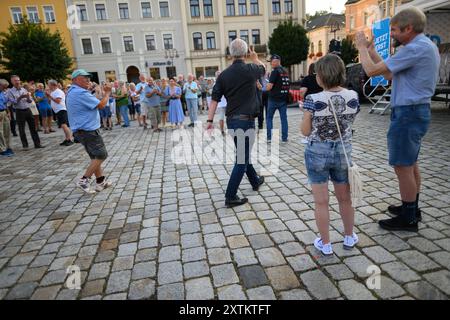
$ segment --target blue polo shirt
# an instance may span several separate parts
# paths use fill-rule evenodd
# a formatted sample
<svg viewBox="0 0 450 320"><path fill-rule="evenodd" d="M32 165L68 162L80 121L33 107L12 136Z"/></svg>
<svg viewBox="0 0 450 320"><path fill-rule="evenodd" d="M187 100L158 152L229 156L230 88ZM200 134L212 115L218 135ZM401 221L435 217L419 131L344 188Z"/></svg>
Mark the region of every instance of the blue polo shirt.
<svg viewBox="0 0 450 320"><path fill-rule="evenodd" d="M6 96L2 90L0 93L0 111L3 111L7 109L7 100Z"/></svg>
<svg viewBox="0 0 450 320"><path fill-rule="evenodd" d="M142 94L144 94L145 98L144 102L149 106L152 107L160 106L160 102L161 100L159 95L155 94L151 97L149 99L146 95L150 93L155 89L157 89L160 94L161 90L158 86L155 85L151 86L147 85L144 89Z"/></svg>
<svg viewBox="0 0 450 320"><path fill-rule="evenodd" d="M386 65L393 75L392 84L392 91L391 98L393 107L426 104L430 104L432 95L434 95L439 73L440 59L439 51L436 45L427 37L423 34L419 34L409 43L402 48L394 55L389 58L385 61Z"/></svg>
<svg viewBox="0 0 450 320"><path fill-rule="evenodd" d="M89 131L93 131L100 128L100 116L97 107L100 102L91 92L76 85L72 84L67 94L66 101L68 116L70 125L73 132L80 130Z"/></svg>

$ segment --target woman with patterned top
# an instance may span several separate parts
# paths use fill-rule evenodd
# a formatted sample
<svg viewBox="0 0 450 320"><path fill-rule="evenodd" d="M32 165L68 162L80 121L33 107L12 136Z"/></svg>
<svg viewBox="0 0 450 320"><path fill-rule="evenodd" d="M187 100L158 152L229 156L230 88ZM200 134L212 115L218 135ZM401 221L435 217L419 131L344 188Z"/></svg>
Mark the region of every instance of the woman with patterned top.
<svg viewBox="0 0 450 320"><path fill-rule="evenodd" d="M303 105L304 117L301 126L302 134L309 138L305 151L305 163L315 202L315 216L318 229L321 237L314 241L315 247L325 255L333 255L329 232L330 219L329 212L329 197L328 184L329 180L333 181L335 194L339 204L340 213L343 221L345 234L344 241L344 249L352 249L358 241L357 235L353 232L354 224L354 210L352 206L348 173L348 167L345 156L346 151L351 163L351 154L352 124L360 109L357 92L340 87L345 83L345 67L343 61L337 55L329 54L316 62L317 82L325 90L319 93L308 95ZM334 114L336 114L343 140L342 145Z"/></svg>

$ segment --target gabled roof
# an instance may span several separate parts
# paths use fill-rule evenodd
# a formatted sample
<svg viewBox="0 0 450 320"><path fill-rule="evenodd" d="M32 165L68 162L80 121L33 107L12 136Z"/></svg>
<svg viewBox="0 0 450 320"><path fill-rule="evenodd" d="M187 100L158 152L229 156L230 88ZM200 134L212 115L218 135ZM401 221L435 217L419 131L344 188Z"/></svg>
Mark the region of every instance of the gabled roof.
<svg viewBox="0 0 450 320"><path fill-rule="evenodd" d="M346 5L350 5L358 2L361 0L348 0L345 4Z"/></svg>
<svg viewBox="0 0 450 320"><path fill-rule="evenodd" d="M346 27L345 26L345 15L341 14L330 13L325 15L319 16L307 22L306 27L307 31L311 31L318 28L331 26L337 24L342 28Z"/></svg>

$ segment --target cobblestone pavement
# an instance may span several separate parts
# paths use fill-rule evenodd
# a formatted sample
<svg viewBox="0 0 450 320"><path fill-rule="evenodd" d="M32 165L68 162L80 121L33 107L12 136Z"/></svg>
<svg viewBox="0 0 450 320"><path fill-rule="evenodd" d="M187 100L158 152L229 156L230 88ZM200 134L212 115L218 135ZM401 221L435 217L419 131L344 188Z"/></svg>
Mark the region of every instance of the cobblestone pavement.
<svg viewBox="0 0 450 320"><path fill-rule="evenodd" d="M59 147L62 132L41 137L47 149L21 151L18 138L13 138L17 157L1 160L0 175L0 299L447 299L450 295L450 168L450 112L438 103L433 111L433 121L422 150L423 186L421 201L423 220L418 233L388 232L379 228L377 221L388 217L384 212L388 205L399 202L397 183L392 169L387 165L386 134L389 116L369 115L366 105L355 124L354 159L364 170L366 196L364 205L357 210L356 229L361 241L353 251L344 251L341 246L343 227L337 211L336 199L332 196L331 233L335 254L332 258L321 257L312 245L317 231L313 214L313 202L304 167L303 150L298 131L300 116L299 110L289 110L291 142L280 146L280 171L274 176L268 176L259 193L253 192L246 178L240 189L250 200L249 204L232 209L224 208L224 194L230 171L231 165L174 165L171 159L171 130L154 135L135 127L103 133L110 156L105 165L106 172L114 183L114 187L96 195L85 195L73 185L87 164L88 159L81 146ZM81 290L69 290L66 285L67 267L73 265L81 268ZM371 264L381 269L381 288L370 290L366 285Z"/></svg>

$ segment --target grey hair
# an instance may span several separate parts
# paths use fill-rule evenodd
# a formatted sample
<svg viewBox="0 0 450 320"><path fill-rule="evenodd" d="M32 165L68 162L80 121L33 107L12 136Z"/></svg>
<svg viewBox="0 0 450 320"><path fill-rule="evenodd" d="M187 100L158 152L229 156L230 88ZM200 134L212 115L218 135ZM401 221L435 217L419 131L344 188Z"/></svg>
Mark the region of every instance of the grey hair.
<svg viewBox="0 0 450 320"><path fill-rule="evenodd" d="M5 79L0 79L0 85L8 87L9 86L9 82Z"/></svg>
<svg viewBox="0 0 450 320"><path fill-rule="evenodd" d="M248 46L246 42L241 39L237 38L238 39L233 40L230 45L230 54L232 58L241 58L245 57L248 51Z"/></svg>
<svg viewBox="0 0 450 320"><path fill-rule="evenodd" d="M346 80L346 71L344 63L342 59L338 56L334 54L327 54L315 63L316 72L325 88L326 89L344 85Z"/></svg>
<svg viewBox="0 0 450 320"><path fill-rule="evenodd" d="M48 85L58 85L58 82L55 80L49 80L48 83Z"/></svg>
<svg viewBox="0 0 450 320"><path fill-rule="evenodd" d="M399 27L402 31L409 25L411 25L415 33L423 33L425 29L427 21L426 15L419 9L415 7L411 6L401 11L394 16L391 21L391 24Z"/></svg>

